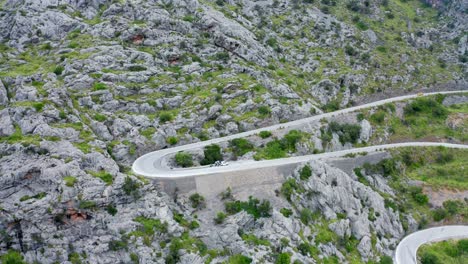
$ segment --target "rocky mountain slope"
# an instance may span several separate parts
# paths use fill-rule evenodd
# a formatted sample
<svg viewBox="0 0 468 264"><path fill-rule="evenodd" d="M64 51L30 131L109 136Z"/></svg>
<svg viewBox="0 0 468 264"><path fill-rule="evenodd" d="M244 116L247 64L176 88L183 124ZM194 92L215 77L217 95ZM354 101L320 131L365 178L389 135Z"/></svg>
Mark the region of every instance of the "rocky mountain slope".
<svg viewBox="0 0 468 264"><path fill-rule="evenodd" d="M349 106L370 96L415 91L425 88L442 89L466 86L468 38L467 34L467 5L465 1L419 1L415 0L347 1L318 0L290 1L199 1L105 0L83 1L59 0L3 0L0 6L0 255L19 259L18 252L30 263L195 263L210 262L274 262L287 256L307 264L334 256L345 262L345 257L327 237L317 249L306 245L303 238L316 233L300 220L286 217L275 207L268 213L273 216L256 218L242 211L227 217L227 223L218 229L213 228L213 219L196 219L196 214L184 198L174 199L158 189L152 182L132 175L129 167L138 156L153 150L234 133ZM388 255L403 232L394 212L381 208L381 197L368 190L382 217L372 227L386 238L378 238L378 251L369 251L369 239L373 238L371 232L353 229L343 218L332 226L335 234L351 234L360 241L356 261L378 261L382 255ZM324 203L300 195L295 198L301 207L324 211L327 219L335 217ZM348 188L343 195L355 196L359 183L349 181L344 174L323 164L313 164L342 178ZM354 202L356 211L370 210L368 205ZM256 235L237 234L239 229L245 229ZM313 193L316 187L305 184L304 188ZM268 242L256 240L256 236L267 237Z"/></svg>

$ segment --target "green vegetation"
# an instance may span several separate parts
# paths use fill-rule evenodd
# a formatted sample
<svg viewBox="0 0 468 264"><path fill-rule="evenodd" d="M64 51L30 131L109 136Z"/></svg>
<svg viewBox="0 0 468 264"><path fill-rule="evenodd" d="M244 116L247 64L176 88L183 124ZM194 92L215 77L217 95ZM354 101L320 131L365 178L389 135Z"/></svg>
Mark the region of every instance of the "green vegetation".
<svg viewBox="0 0 468 264"><path fill-rule="evenodd" d="M468 104L453 105L448 107L442 104L444 96L419 97L410 102L404 107L403 116L399 117L393 113L395 107L392 103L384 107L380 107L373 115L363 114L363 116L369 118L373 125L374 131L373 139L375 140L385 133L391 132L390 141L399 141L412 139L427 138L431 139L435 137L439 138L456 139L463 142L468 141L467 133L463 132L468 128L468 123L462 116L468 114ZM457 125L447 125L452 123Z"/></svg>
<svg viewBox="0 0 468 264"><path fill-rule="evenodd" d="M211 144L213 145L206 146L204 149L204 159L199 163L202 165L207 165L215 163L217 161L222 161L223 159L220 146L215 144Z"/></svg>
<svg viewBox="0 0 468 264"><path fill-rule="evenodd" d="M48 194L44 192L41 192L33 196L26 195L20 198L21 203L22 202L25 201L32 199L41 199L43 198Z"/></svg>
<svg viewBox="0 0 468 264"><path fill-rule="evenodd" d="M206 206L205 202L205 198L201 195L198 193L194 193L189 197L190 203L191 201L191 206L194 208L201 209L205 207Z"/></svg>
<svg viewBox="0 0 468 264"><path fill-rule="evenodd" d="M191 154L186 152L181 152L183 151L176 153L175 157L175 161L177 165L186 168L184 167L189 167L193 166L193 158Z"/></svg>
<svg viewBox="0 0 468 264"><path fill-rule="evenodd" d="M262 239L261 239L257 237L253 234L242 234L242 239L248 244L256 246L262 245L265 246L271 246L271 244L268 240Z"/></svg>
<svg viewBox="0 0 468 264"><path fill-rule="evenodd" d="M64 181L66 186L69 187L73 187L77 181L77 179L75 177L71 176L67 176L63 178Z"/></svg>
<svg viewBox="0 0 468 264"><path fill-rule="evenodd" d="M261 131L259 134L259 136L263 139L270 137L272 134L270 131Z"/></svg>
<svg viewBox="0 0 468 264"><path fill-rule="evenodd" d="M97 206L95 202L94 201L82 200L79 203L79 208L82 209L89 209L91 210L96 208Z"/></svg>
<svg viewBox="0 0 468 264"><path fill-rule="evenodd" d="M464 263L468 258L468 239L457 240L452 240L444 241L422 245L418 251L418 257L421 263L422 264L455 264Z"/></svg>
<svg viewBox="0 0 468 264"><path fill-rule="evenodd" d="M311 169L309 165L305 165L299 172L300 176L300 179L303 180L307 180L312 174L312 173Z"/></svg>
<svg viewBox="0 0 468 264"><path fill-rule="evenodd" d="M9 249L7 253L1 256L0 259L3 264L27 264L23 259L23 257L20 252L13 250Z"/></svg>
<svg viewBox="0 0 468 264"><path fill-rule="evenodd" d="M173 117L171 113L167 112L161 112L159 116L159 120L162 124L163 123L169 122L173 120Z"/></svg>
<svg viewBox="0 0 468 264"><path fill-rule="evenodd" d="M279 254L275 263L276 264L290 264L291 262L291 258L289 254L289 253L284 252L284 253Z"/></svg>
<svg viewBox="0 0 468 264"><path fill-rule="evenodd" d="M228 264L250 264L252 261L252 259L243 255L237 254L238 255L234 255L230 256L228 260Z"/></svg>
<svg viewBox="0 0 468 264"><path fill-rule="evenodd" d="M122 189L126 195L131 195L134 197L138 197L139 195L139 193L140 183L137 181L128 176L127 176L124 181L123 186L122 184Z"/></svg>
<svg viewBox="0 0 468 264"><path fill-rule="evenodd" d="M94 177L96 177L100 179L108 185L110 185L112 184L114 179L113 178L112 174L109 173L103 170L102 171L96 172L91 171L87 171L88 173Z"/></svg>
<svg viewBox="0 0 468 264"><path fill-rule="evenodd" d="M110 215L114 216L116 215L118 211L113 204L109 204L106 208L106 210Z"/></svg>
<svg viewBox="0 0 468 264"><path fill-rule="evenodd" d="M214 219L215 223L218 224L222 224L224 221L226 217L226 214L223 212L218 212L215 218Z"/></svg>
<svg viewBox="0 0 468 264"><path fill-rule="evenodd" d="M243 210L252 215L256 219L263 217L271 217L271 206L269 201L265 200L261 201L257 199L250 196L248 201L231 201L225 202L225 209L228 214L235 214Z"/></svg>
<svg viewBox="0 0 468 264"><path fill-rule="evenodd" d="M175 264L179 262L180 258L179 252L182 248L189 252L199 252L199 254L203 256L207 253L207 248L205 244L199 239L188 236L190 235L186 232L179 237L172 238L170 246L170 251L168 255L165 260L166 264Z"/></svg>
<svg viewBox="0 0 468 264"><path fill-rule="evenodd" d="M339 137L339 139L342 144L349 142L353 144L356 143L359 138L361 129L360 125L356 124L340 124L336 122L331 122L328 127L328 129L327 133L330 135L333 133L337 133Z"/></svg>
<svg viewBox="0 0 468 264"><path fill-rule="evenodd" d="M281 140L275 139L267 143L265 147L260 149L254 156L254 159L258 160L265 159L274 159L286 157L287 153L292 153L296 152L296 145L303 137L306 134L297 130L290 130Z"/></svg>
<svg viewBox="0 0 468 264"><path fill-rule="evenodd" d="M229 142L229 145L232 150L233 153L237 156L242 156L248 152L252 151L254 148L253 144L246 139L242 138L236 138L238 139L234 139Z"/></svg>
<svg viewBox="0 0 468 264"><path fill-rule="evenodd" d="M293 214L293 211L291 209L287 208L281 208L280 211L281 215L282 214L284 215L282 216L289 217Z"/></svg>

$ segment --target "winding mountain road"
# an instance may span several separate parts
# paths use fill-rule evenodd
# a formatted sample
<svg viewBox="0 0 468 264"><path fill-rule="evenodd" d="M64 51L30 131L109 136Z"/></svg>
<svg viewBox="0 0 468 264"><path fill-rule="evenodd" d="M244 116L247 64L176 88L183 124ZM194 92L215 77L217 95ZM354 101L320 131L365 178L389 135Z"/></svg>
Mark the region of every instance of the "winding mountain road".
<svg viewBox="0 0 468 264"><path fill-rule="evenodd" d="M356 154L364 152L374 152L392 148L405 147L440 146L451 148L455 148L468 149L468 145L430 142L415 142L399 143L364 147L317 154L271 160L266 160L258 161L250 160L231 162L229 166L214 167L202 166L202 167L170 169L168 165L168 158L180 151L185 151L199 149L209 145L228 141L237 138L241 138L251 136L257 134L262 131L273 131L286 128L290 129L314 121L356 111L362 109L378 106L388 103L410 99L425 96L440 94L446 94L466 93L468 90L460 90L458 91L450 91L408 95L391 98L323 114L289 122L244 132L233 135L156 151L144 155L137 159L132 165L132 169L136 174L152 178L156 178L173 179L218 173L223 173L277 166L305 162L309 160L339 157L349 154ZM398 246L395 252L394 260L396 264L417 264L417 250L422 244L430 242L454 238L468 237L468 226L443 226L419 231L409 235L402 240Z"/></svg>
<svg viewBox="0 0 468 264"><path fill-rule="evenodd" d="M296 127L315 121L356 111L362 109L383 105L388 103L420 97L441 94L447 95L449 94L466 93L468 90L437 92L400 96L348 108L333 112L325 113L302 119L244 132L227 136L175 147L151 152L140 157L133 163L132 169L136 174L152 178L177 178L224 172L234 171L246 169L259 168L284 164L297 163L312 159L343 156L350 153L369 152L391 148L409 146L434 146L457 147L465 147L462 145L456 145L444 143L417 142L413 143L401 143L377 146L373 146L355 149L289 158L261 161L243 161L233 162L231 165L223 167L198 167L183 169L169 169L168 162L168 157L180 151L186 151L200 149L208 145L224 142L237 138L241 138L251 136L257 134L262 131L273 131L281 129L290 129Z"/></svg>
<svg viewBox="0 0 468 264"><path fill-rule="evenodd" d="M420 246L426 243L433 242L450 239L457 239L464 238L468 237L468 226L458 225L451 226L443 226L431 228L415 232L405 237L399 244L396 249L394 258L395 264L417 264L417 251Z"/></svg>

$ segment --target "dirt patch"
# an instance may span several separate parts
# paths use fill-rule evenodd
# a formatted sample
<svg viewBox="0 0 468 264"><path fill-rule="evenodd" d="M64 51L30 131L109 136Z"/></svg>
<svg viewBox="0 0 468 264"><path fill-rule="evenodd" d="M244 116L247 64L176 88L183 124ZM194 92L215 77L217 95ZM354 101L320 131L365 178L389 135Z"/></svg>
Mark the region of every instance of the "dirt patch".
<svg viewBox="0 0 468 264"><path fill-rule="evenodd" d="M461 200L468 199L468 191L460 191L451 189L441 188L435 189L429 186L424 186L423 188L423 192L428 195L430 203L435 206L438 207L442 206L443 202L449 200Z"/></svg>

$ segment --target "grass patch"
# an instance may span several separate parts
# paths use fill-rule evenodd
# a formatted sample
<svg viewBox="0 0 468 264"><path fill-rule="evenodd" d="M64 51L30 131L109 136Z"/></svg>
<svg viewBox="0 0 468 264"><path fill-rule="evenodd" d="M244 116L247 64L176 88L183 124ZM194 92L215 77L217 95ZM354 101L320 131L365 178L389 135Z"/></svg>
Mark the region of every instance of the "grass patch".
<svg viewBox="0 0 468 264"><path fill-rule="evenodd" d="M86 172L95 177L100 179L108 185L111 185L113 182L113 176L109 173L105 171L94 172L92 171L88 171Z"/></svg>

